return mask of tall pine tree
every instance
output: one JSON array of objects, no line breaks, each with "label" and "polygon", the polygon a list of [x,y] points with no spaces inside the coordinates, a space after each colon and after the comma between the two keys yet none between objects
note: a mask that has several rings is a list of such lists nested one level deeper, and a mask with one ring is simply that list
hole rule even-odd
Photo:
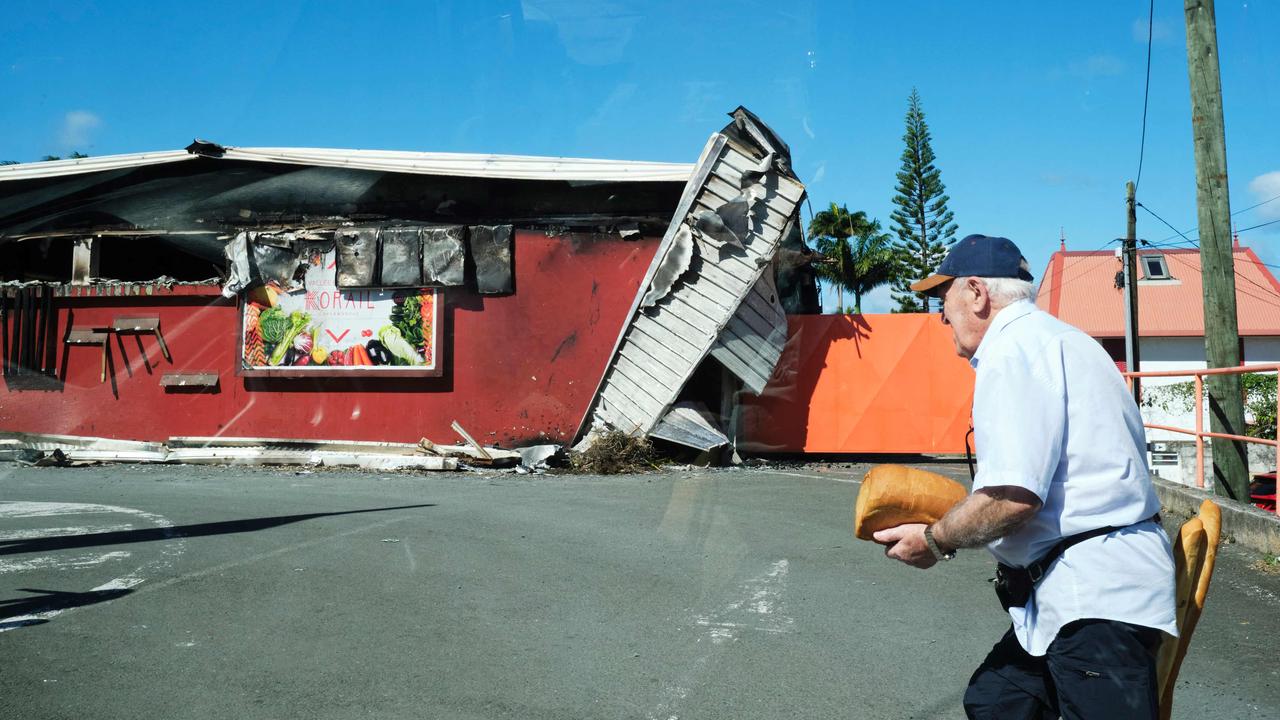
[{"label": "tall pine tree", "polygon": [[930,143],[931,138],[917,92],[913,87],[905,120],[904,149],[901,168],[897,175],[896,195],[893,199],[896,209],[890,214],[897,239],[893,246],[898,257],[898,270],[894,284],[894,299],[899,303],[896,312],[931,312],[930,297],[909,291],[911,283],[934,272],[946,254],[946,246],[954,242],[957,226],[953,221],[953,214],[947,207],[948,200]]}]

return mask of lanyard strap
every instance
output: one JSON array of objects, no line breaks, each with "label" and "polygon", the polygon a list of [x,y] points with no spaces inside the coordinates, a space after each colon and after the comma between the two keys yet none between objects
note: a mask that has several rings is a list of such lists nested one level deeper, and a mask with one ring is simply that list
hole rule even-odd
[{"label": "lanyard strap", "polygon": [[1052,563],[1058,559],[1065,550],[1076,544],[1092,538],[1108,534],[1115,531],[1150,521],[1160,522],[1160,517],[1158,513],[1150,517],[1127,526],[1107,526],[1069,536],[1063,539],[1049,550],[1043,557],[1027,566],[1026,570],[1032,583],[1038,583]]},{"label": "lanyard strap", "polygon": [[973,454],[970,443],[970,438],[974,435],[975,431],[972,422],[965,436],[965,453],[969,471],[971,482],[976,481],[976,474]]}]

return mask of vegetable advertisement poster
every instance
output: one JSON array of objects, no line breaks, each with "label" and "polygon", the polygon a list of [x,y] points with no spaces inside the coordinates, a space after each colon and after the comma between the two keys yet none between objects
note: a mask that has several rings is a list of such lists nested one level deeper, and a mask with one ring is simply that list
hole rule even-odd
[{"label": "vegetable advertisement poster", "polygon": [[314,251],[307,262],[303,289],[286,293],[269,284],[249,292],[243,305],[241,369],[244,375],[288,376],[363,375],[441,375],[439,340],[441,294],[435,289],[346,289],[337,286],[335,252]]}]

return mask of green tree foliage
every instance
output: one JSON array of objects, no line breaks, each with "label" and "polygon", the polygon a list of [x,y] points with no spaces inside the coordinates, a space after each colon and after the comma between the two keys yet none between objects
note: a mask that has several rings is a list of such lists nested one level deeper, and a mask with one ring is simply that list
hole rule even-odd
[{"label": "green tree foliage", "polygon": [[[89,158],[88,154],[81,153],[77,151],[72,151],[65,159],[76,159]],[[46,155],[41,157],[41,161],[55,161],[64,159],[60,156],[52,155]]]},{"label": "green tree foliage", "polygon": [[947,207],[948,200],[931,145],[931,138],[917,91],[913,88],[906,117],[905,147],[893,203],[897,206],[891,215],[897,240],[893,245],[899,259],[894,297],[899,303],[896,312],[930,312],[930,297],[910,292],[909,284],[934,272],[945,256],[946,246],[954,242],[957,226],[953,221],[953,214]]},{"label": "green tree foliage", "polygon": [[[873,289],[892,281],[897,264],[896,256],[890,245],[890,236],[883,232],[878,220],[868,218],[864,211],[850,212],[846,206],[832,202],[828,209],[816,213],[809,224],[809,236],[816,250],[827,258],[815,267],[819,280],[837,289],[839,312],[861,313],[861,298]],[[846,290],[854,295],[853,308],[844,307],[843,295]]]},{"label": "green tree foliage", "polygon": [[[1246,373],[1241,376],[1246,413],[1251,422],[1247,423],[1246,434],[1253,437],[1276,439],[1277,407],[1277,378],[1276,374]],[[1143,387],[1143,406],[1159,408],[1167,412],[1193,412],[1195,404],[1194,382],[1186,382],[1167,385]]]}]

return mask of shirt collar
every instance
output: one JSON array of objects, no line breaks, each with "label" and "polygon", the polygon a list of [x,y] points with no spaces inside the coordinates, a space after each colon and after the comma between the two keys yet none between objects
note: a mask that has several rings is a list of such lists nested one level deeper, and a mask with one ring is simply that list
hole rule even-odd
[{"label": "shirt collar", "polygon": [[1029,314],[1037,309],[1035,305],[1030,299],[1015,301],[997,312],[978,347],[970,361],[971,366],[976,368],[984,351],[997,335],[1006,327],[1014,321]]}]

